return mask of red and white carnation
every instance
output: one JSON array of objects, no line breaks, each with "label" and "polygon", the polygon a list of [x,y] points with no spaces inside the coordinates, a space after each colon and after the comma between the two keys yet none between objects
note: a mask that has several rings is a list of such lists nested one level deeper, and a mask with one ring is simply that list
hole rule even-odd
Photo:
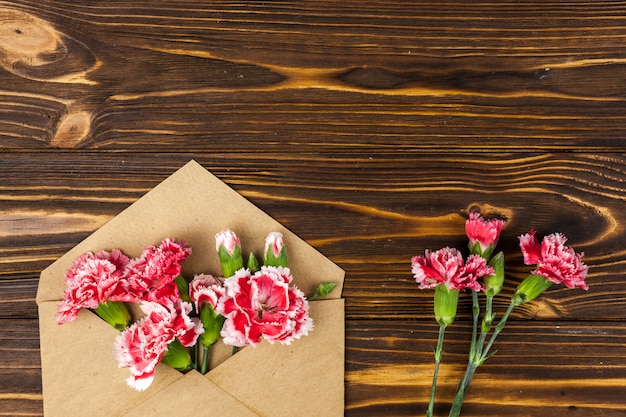
[{"label": "red and white carnation", "polygon": [[451,290],[462,290],[469,289],[480,291],[482,286],[478,279],[484,276],[494,274],[493,268],[487,265],[486,260],[478,255],[470,255],[466,263],[462,255],[457,249],[446,247],[436,251],[432,251],[426,250],[424,256],[414,256],[412,259],[412,271],[420,289],[427,289],[434,288],[440,284],[444,284]]},{"label": "red and white carnation", "polygon": [[191,255],[191,248],[185,246],[184,242],[168,238],[163,240],[159,246],[151,245],[144,249],[140,257],[130,261],[125,278],[126,294],[117,301],[137,302],[142,301],[160,301],[166,299],[179,299],[178,289],[174,281],[180,274],[182,270],[181,262]]},{"label": "red and white carnation", "polygon": [[189,317],[192,307],[190,303],[179,301],[177,302],[170,302],[165,305],[153,302],[141,302],[141,309],[147,315],[133,324],[117,336],[114,347],[114,352],[120,368],[129,368],[131,375],[127,380],[128,385],[140,391],[144,390],[150,386],[154,378],[154,370],[168,351],[168,345],[177,338],[183,346],[188,347],[194,345],[204,330],[198,318]]},{"label": "red and white carnation", "polygon": [[219,252],[220,247],[224,246],[228,254],[231,255],[234,253],[236,247],[241,247],[240,241],[238,237],[234,232],[229,229],[226,229],[216,234],[215,238],[216,242],[216,251]]},{"label": "red and white carnation", "polygon": [[585,280],[589,267],[582,262],[583,253],[577,253],[572,249],[564,245],[568,239],[562,233],[554,233],[544,237],[541,243],[537,239],[535,230],[531,230],[529,233],[519,236],[520,248],[523,254],[525,264],[530,265],[536,265],[536,269],[532,273],[544,277],[555,284],[559,284],[563,283],[567,288],[573,288],[577,287],[585,290],[589,289]]},{"label": "red and white carnation", "polygon": [[195,304],[197,313],[200,314],[201,306],[205,303],[209,303],[214,311],[216,309],[219,299],[225,295],[225,290],[223,280],[207,274],[199,274],[194,277],[189,286],[189,294],[191,301]]},{"label": "red and white carnation", "polygon": [[235,346],[256,345],[264,339],[271,343],[279,342],[283,344],[290,344],[292,340],[299,338],[313,329],[313,322],[308,313],[309,307],[308,302],[302,292],[294,286],[290,286],[293,279],[288,268],[263,266],[258,272],[253,275],[247,270],[240,270],[233,276],[225,281],[226,294],[218,304],[217,311],[226,318],[221,334],[226,344]]},{"label": "red and white carnation", "polygon": [[469,244],[470,248],[474,246],[478,243],[480,247],[480,252],[483,256],[488,258],[491,253],[497,244],[502,230],[505,224],[505,221],[500,219],[493,219],[487,220],[482,217],[480,213],[476,212],[471,212],[465,226],[466,234],[469,240]]},{"label": "red and white carnation", "polygon": [[120,250],[114,250],[110,252],[102,251],[96,253],[88,252],[75,259],[70,269],[66,272],[65,281],[67,286],[63,294],[63,299],[58,307],[56,318],[58,325],[74,320],[82,308],[96,309],[99,304],[107,301],[124,291],[120,287],[120,280],[130,260]]},{"label": "red and white carnation", "polygon": [[264,253],[266,254],[271,253],[276,259],[280,253],[284,246],[283,237],[282,233],[278,232],[271,232],[266,238],[264,248]]}]

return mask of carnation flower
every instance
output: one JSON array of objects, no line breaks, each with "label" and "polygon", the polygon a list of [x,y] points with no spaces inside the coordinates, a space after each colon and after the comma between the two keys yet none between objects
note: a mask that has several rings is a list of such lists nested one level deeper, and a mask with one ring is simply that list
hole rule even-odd
[{"label": "carnation flower", "polygon": [[459,290],[470,289],[478,291],[482,288],[478,279],[486,275],[490,275],[494,273],[493,268],[487,265],[486,260],[478,255],[470,255],[466,263],[461,254],[457,249],[446,247],[433,252],[426,249],[424,256],[414,256],[412,259],[412,272],[417,283],[420,284],[420,289],[425,289],[434,288],[441,284],[445,284],[448,289],[453,290]]},{"label": "carnation flower", "polygon": [[102,251],[96,253],[88,252],[75,259],[70,269],[66,272],[65,281],[67,286],[63,294],[63,299],[58,307],[56,318],[58,325],[74,320],[82,308],[96,309],[101,304],[115,298],[115,295],[122,291],[119,287],[119,280],[130,260],[117,249],[110,252]]},{"label": "carnation flower", "polygon": [[189,286],[189,293],[191,301],[193,302],[196,308],[196,312],[199,313],[201,308],[204,303],[208,303],[213,309],[216,309],[219,298],[223,296],[225,292],[222,279],[205,274],[199,274],[194,277]]},{"label": "carnation flower", "polygon": [[159,246],[150,245],[145,248],[140,257],[131,261],[128,266],[124,284],[126,292],[119,297],[119,301],[160,301],[166,299],[179,299],[179,292],[174,281],[180,274],[182,270],[181,262],[191,255],[191,248],[185,246],[184,242],[168,238],[163,240]]},{"label": "carnation flower", "polygon": [[[198,319],[189,317],[192,307],[189,303],[180,301],[176,302],[170,302],[164,305],[153,302],[141,302],[141,309],[147,315],[130,326],[115,339],[114,352],[120,368],[129,368],[131,375],[127,380],[128,385],[140,391],[146,390],[153,381],[155,368],[164,358],[168,351],[169,345],[177,340],[184,346],[188,347],[193,345],[203,331],[202,325]],[[187,365],[192,364],[189,356]],[[180,364],[176,369],[181,369]],[[175,362],[180,363],[177,359]]]},{"label": "carnation flower", "polygon": [[473,212],[469,214],[469,218],[466,222],[465,227],[466,234],[469,239],[468,245],[471,253],[480,255],[488,259],[496,246],[502,229],[506,221],[499,219],[494,219],[486,220],[477,212]]},{"label": "carnation flower", "polygon": [[524,263],[528,265],[536,265],[536,269],[531,272],[534,274],[539,275],[544,277],[553,283],[558,284],[563,283],[566,287],[571,288],[579,287],[584,290],[589,289],[584,280],[587,274],[588,268],[581,260],[584,255],[582,252],[577,254],[574,250],[564,245],[568,239],[561,233],[554,233],[544,237],[540,244],[535,235],[536,231],[532,230],[529,233],[519,236],[520,247],[524,257]]},{"label": "carnation flower", "polygon": [[226,344],[236,346],[255,345],[261,342],[262,337],[271,343],[279,342],[283,344],[290,344],[292,340],[308,334],[313,328],[313,323],[308,314],[308,302],[302,292],[294,286],[290,286],[293,279],[288,268],[263,266],[258,272],[253,275],[247,270],[240,270],[232,277],[225,281],[226,295],[218,304],[217,311],[227,318],[221,333]]},{"label": "carnation flower", "polygon": [[209,348],[218,340],[224,321],[224,317],[217,313],[216,310],[219,299],[225,295],[225,291],[222,280],[206,274],[195,275],[189,286],[189,294],[191,301],[195,304],[196,312],[200,318],[205,332],[200,336],[199,341],[205,348]]}]

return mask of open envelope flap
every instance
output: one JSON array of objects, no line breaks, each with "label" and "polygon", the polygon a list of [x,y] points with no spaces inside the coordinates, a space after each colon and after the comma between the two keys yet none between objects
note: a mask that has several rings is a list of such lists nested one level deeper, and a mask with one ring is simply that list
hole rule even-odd
[{"label": "open envelope flap", "polygon": [[[338,285],[324,300],[311,302],[316,328],[309,336],[293,342],[292,347],[313,345],[316,339],[306,340],[323,332],[325,318],[316,318],[318,309],[314,305],[321,305],[341,297],[344,273],[340,268],[207,171],[195,161],[191,161],[68,252],[41,273],[37,296],[40,318],[42,373],[45,416],[80,415],[115,416],[121,415],[180,379],[183,375],[164,365],[160,365],[154,383],[146,392],[137,393],[126,385],[128,370],[118,369],[112,351],[116,331],[89,311],[83,311],[75,321],[58,327],[54,319],[56,308],[65,288],[64,275],[74,259],[88,251],[119,249],[131,257],[138,256],[146,245],[157,244],[166,237],[184,240],[193,250],[192,256],[183,262],[183,273],[187,278],[198,273],[218,274],[221,269],[215,249],[214,234],[228,227],[239,235],[245,256],[253,249],[260,257],[265,237],[269,232],[276,231],[283,233],[289,256],[289,261],[295,284],[306,294],[311,294],[320,282],[332,282]],[[343,313],[343,299],[340,308],[333,314],[334,332],[341,339],[339,349],[344,350]],[[341,383],[341,400],[343,413],[343,353],[340,363],[333,365],[340,374],[334,375],[337,384]],[[249,347],[239,352],[234,359],[245,358]],[[336,349],[328,345],[314,348],[321,354],[326,349]],[[257,375],[257,370],[240,368],[246,374]],[[263,354],[256,363],[269,363]],[[328,383],[325,379],[320,379],[319,385]],[[290,348],[274,345],[273,349]],[[320,369],[319,379],[326,371]],[[323,411],[322,415],[333,415]]]},{"label": "open envelope flap", "polygon": [[192,371],[160,392],[157,398],[143,402],[129,412],[124,414],[124,417],[185,416],[246,417],[258,417],[258,415],[233,398],[226,392],[205,378],[199,372]]}]

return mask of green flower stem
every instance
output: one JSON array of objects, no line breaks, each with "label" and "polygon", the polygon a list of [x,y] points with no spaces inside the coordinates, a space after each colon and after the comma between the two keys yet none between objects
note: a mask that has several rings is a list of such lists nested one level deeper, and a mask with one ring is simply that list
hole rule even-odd
[{"label": "green flower stem", "polygon": [[467,368],[464,376],[462,380],[460,381],[450,410],[449,417],[458,417],[460,413],[464,400],[466,394],[469,388],[470,383],[476,370],[479,365],[471,361],[470,361]]},{"label": "green flower stem", "polygon": [[513,298],[505,313],[496,326],[492,335],[488,343],[483,350],[482,345],[486,338],[487,332],[481,331],[481,336],[478,342],[479,346],[477,346],[473,356],[471,354],[464,377],[459,383],[449,415],[449,417],[458,417],[466,394],[468,390],[476,369],[486,361],[490,357],[489,352],[495,340],[504,327],[515,305]]},{"label": "green flower stem", "polygon": [[203,353],[202,363],[201,368],[201,374],[205,375],[208,371],[208,362],[210,347],[204,346]]},{"label": "green flower stem", "polygon": [[493,320],[495,317],[495,313],[494,315],[492,309],[493,301],[493,297],[488,295],[486,297],[486,309],[482,325],[482,333],[486,333],[490,331]]},{"label": "green flower stem", "polygon": [[471,340],[469,356],[470,360],[475,356],[477,347],[477,332],[478,322],[480,311],[480,307],[478,297],[478,292],[472,289],[472,298],[473,304],[472,309],[473,315],[473,319],[472,336]]},{"label": "green flower stem", "polygon": [[[483,349],[486,338],[490,330],[492,325],[492,321],[495,316],[492,312],[493,297],[487,296],[486,299],[485,315],[484,315],[481,327],[480,335],[476,341],[472,340],[475,343],[476,349],[473,350],[473,354],[470,352],[470,361],[479,361],[483,354]],[[476,338],[476,328],[474,332],[473,338]]]},{"label": "green flower stem", "polygon": [[503,329],[512,311],[516,305],[513,299],[512,299],[504,315],[500,320],[496,326],[491,338],[488,343],[483,352],[481,356],[479,365],[483,363],[488,357],[489,351],[494,342],[496,338]]},{"label": "green flower stem", "polygon": [[428,408],[426,414],[427,417],[433,417],[435,393],[438,375],[439,367],[443,352],[443,345],[445,330],[447,325],[443,323],[440,323],[439,333],[438,338],[437,346],[434,354],[435,358],[435,366],[432,383],[429,403]]}]

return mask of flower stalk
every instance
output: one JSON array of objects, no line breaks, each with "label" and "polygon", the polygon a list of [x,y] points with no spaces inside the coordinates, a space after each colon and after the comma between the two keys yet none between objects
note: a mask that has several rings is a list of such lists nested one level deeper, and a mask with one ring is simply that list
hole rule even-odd
[{"label": "flower stalk", "polygon": [[[542,243],[537,239],[533,230],[518,237],[525,264],[536,266],[520,284],[511,297],[508,307],[495,326],[496,313],[493,308],[493,300],[502,291],[505,277],[503,251],[493,255],[504,221],[496,219],[486,220],[477,213],[471,213],[465,227],[469,242],[470,255],[465,262],[456,249],[447,247],[435,252],[426,250],[424,256],[412,257],[412,272],[421,289],[435,288],[435,319],[440,325],[437,346],[435,350],[435,366],[426,416],[433,417],[437,379],[443,352],[444,335],[446,328],[454,322],[459,293],[464,290],[472,290],[472,333],[466,370],[458,384],[448,417],[458,417],[476,370],[497,351],[490,352],[497,338],[504,328],[515,307],[535,299],[553,284],[563,284],[569,288],[588,289],[585,279],[588,268],[581,260],[583,253],[577,253],[565,245],[566,239],[564,235],[556,233],[544,237]],[[481,309],[479,295],[482,291],[485,295],[485,308],[481,322]]]}]

